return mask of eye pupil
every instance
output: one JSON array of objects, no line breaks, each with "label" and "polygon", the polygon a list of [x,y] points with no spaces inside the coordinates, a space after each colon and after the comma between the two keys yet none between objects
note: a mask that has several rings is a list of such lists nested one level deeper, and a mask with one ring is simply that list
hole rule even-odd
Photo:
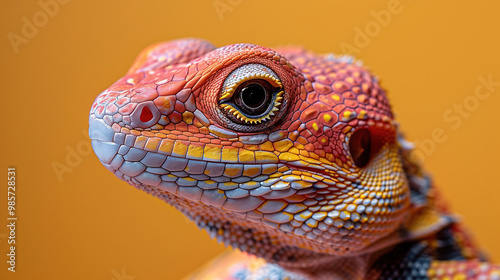
[{"label": "eye pupil", "polygon": [[273,89],[271,85],[267,81],[258,79],[259,80],[251,80],[244,83],[239,86],[235,91],[234,98],[234,102],[237,107],[244,113],[250,116],[258,116],[264,113],[268,110],[269,106],[272,101]]},{"label": "eye pupil", "polygon": [[349,150],[352,158],[356,166],[361,168],[366,166],[369,162],[372,151],[372,137],[369,129],[363,128],[365,129],[360,129],[355,131],[351,136],[349,143]]},{"label": "eye pupil", "polygon": [[252,84],[242,89],[241,94],[242,102],[247,106],[251,108],[257,108],[263,104],[265,102],[266,98],[266,91],[262,85],[258,84]]}]

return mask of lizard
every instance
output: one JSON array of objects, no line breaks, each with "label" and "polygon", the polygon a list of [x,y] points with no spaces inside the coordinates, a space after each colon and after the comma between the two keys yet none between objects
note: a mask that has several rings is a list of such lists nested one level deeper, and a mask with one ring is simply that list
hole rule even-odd
[{"label": "lizard", "polygon": [[89,135],[93,149],[100,162],[118,178],[137,188],[163,200],[177,209],[217,240],[241,251],[221,258],[189,279],[310,279],[500,279],[500,266],[488,262],[440,196],[430,177],[413,155],[413,145],[405,139],[395,119],[386,93],[376,76],[351,56],[330,54],[319,55],[299,47],[269,48],[252,44],[234,44],[218,48],[205,40],[189,38],[152,44],[141,52],[125,75],[96,97],[89,114]]}]

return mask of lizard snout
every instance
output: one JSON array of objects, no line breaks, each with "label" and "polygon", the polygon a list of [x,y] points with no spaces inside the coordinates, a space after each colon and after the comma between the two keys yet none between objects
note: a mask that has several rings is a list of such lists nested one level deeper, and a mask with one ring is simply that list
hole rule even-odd
[{"label": "lizard snout", "polygon": [[117,153],[120,146],[116,143],[113,142],[114,134],[115,134],[111,127],[104,123],[103,119],[94,118],[91,122],[89,126],[89,136],[91,140],[92,147],[95,153],[99,159],[102,163],[109,164]]}]

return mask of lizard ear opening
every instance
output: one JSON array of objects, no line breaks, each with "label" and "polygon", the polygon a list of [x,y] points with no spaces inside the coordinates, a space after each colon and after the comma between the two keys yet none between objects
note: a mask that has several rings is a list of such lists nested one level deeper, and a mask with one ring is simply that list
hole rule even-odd
[{"label": "lizard ear opening", "polygon": [[356,166],[360,168],[365,167],[369,163],[372,152],[372,136],[370,130],[366,128],[365,128],[354,131],[350,138],[349,143],[349,151],[354,162]]}]

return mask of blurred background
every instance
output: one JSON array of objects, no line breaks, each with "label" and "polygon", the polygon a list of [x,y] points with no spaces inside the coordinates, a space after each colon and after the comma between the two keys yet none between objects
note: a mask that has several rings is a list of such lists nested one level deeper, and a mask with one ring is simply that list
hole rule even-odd
[{"label": "blurred background", "polygon": [[[268,46],[299,45],[319,53],[352,53],[380,77],[389,94],[396,116],[408,138],[417,144],[419,160],[423,161],[455,213],[460,216],[480,244],[496,262],[500,262],[500,187],[498,175],[500,152],[500,66],[500,5],[492,0],[471,2],[391,0],[375,1],[246,1],[242,0],[168,1],[25,0],[4,2],[1,10],[0,73],[2,92],[0,116],[2,189],[0,194],[0,279],[103,279],[107,280],[180,279],[224,251],[224,246],[216,243],[170,206],[118,180],[100,164],[93,153],[86,133],[89,109],[95,97],[124,74],[138,53],[150,43],[185,37],[201,37],[218,46],[244,42]],[[17,265],[15,274],[7,271],[7,227],[1,224],[7,223],[7,167],[17,168]]]}]

